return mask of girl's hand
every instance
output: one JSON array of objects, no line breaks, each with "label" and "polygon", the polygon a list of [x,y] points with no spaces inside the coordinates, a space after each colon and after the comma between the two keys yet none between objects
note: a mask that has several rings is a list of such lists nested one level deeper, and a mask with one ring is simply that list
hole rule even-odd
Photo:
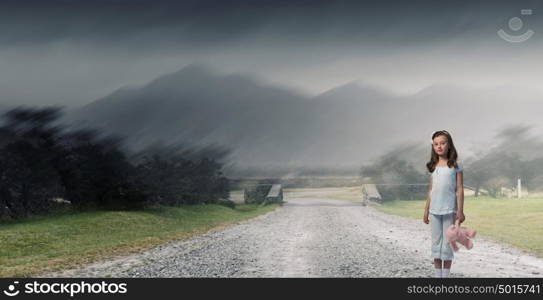
[{"label": "girl's hand", "polygon": [[428,220],[429,214],[429,210],[425,209],[424,215],[423,217],[423,221],[425,224],[429,224],[429,218]]},{"label": "girl's hand", "polygon": [[464,222],[465,218],[465,217],[462,211],[457,211],[456,215],[456,219],[460,220],[459,221],[459,223],[460,223]]}]

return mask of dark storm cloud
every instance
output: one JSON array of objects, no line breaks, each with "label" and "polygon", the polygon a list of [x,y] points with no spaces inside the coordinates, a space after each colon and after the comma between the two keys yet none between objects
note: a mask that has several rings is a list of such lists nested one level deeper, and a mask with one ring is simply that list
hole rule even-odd
[{"label": "dark storm cloud", "polygon": [[175,45],[185,50],[227,45],[254,38],[261,38],[265,32],[265,40],[293,43],[321,43],[325,41],[345,43],[360,43],[370,39],[387,43],[415,43],[449,38],[456,35],[468,33],[486,23],[491,16],[496,21],[495,15],[508,16],[525,7],[536,9],[542,5],[535,1],[400,1],[392,2],[375,1],[371,2],[357,1],[156,1],[99,1],[3,1],[0,8],[0,46],[5,47],[27,46],[62,41],[103,44],[109,47],[137,46],[131,51],[139,51],[163,45]]},{"label": "dark storm cloud", "polygon": [[[226,72],[247,72],[271,82],[299,89],[314,95],[353,80],[362,80],[383,85],[395,91],[415,91],[439,81],[462,83],[487,81],[493,84],[512,81],[531,84],[535,81],[539,52],[541,17],[538,1],[235,1],[134,1],[118,0],[74,1],[0,1],[0,103],[21,104],[58,104],[79,105],[99,98],[122,86],[145,83],[163,74],[176,71],[190,63],[201,62]],[[536,36],[524,45],[508,45],[496,35],[497,29],[507,26],[508,19],[519,14],[522,8],[532,8],[536,13],[525,20],[530,27],[536,30]]]}]

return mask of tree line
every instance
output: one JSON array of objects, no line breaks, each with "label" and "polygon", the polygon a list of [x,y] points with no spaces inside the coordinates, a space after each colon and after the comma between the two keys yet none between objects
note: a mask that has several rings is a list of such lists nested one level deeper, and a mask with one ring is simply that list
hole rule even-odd
[{"label": "tree line", "polygon": [[[543,187],[543,157],[536,157],[522,160],[518,153],[503,150],[498,148],[464,160],[464,186],[474,190],[475,197],[480,196],[483,190],[486,195],[494,198],[503,197],[502,188],[506,188],[512,190],[516,188],[518,179],[521,179],[523,191],[541,191]],[[387,154],[371,164],[365,165],[360,168],[360,175],[363,183],[385,184],[376,186],[384,201],[397,199],[410,200],[425,199],[428,191],[428,172],[422,172],[411,163],[402,158]],[[407,185],[409,184],[421,184],[419,185]]]},{"label": "tree line", "polygon": [[59,122],[62,115],[62,109],[57,107],[37,108],[24,108],[18,107],[7,112],[2,116],[4,121],[0,129],[0,216],[1,220],[22,218],[31,215],[51,212],[57,207],[68,204],[76,210],[103,209],[142,209],[151,205],[178,205],[185,204],[218,203],[229,196],[228,179],[221,172],[222,165],[212,156],[190,158],[178,152],[165,155],[159,151],[143,151],[137,155],[137,159],[130,159],[128,154],[122,148],[122,139],[101,132],[93,128],[71,129]]}]

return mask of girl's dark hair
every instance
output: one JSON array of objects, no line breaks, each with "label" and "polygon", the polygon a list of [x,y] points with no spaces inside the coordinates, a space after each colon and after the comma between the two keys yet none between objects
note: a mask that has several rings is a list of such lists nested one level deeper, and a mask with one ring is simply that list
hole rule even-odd
[{"label": "girl's dark hair", "polygon": [[433,144],[433,139],[439,136],[444,136],[447,138],[449,147],[447,155],[448,160],[447,164],[449,168],[453,165],[456,169],[458,167],[457,162],[458,155],[451,136],[446,130],[441,130],[433,133],[432,138],[431,150],[431,154],[430,161],[425,165],[430,173],[434,171],[437,164],[439,160],[438,154],[434,151]]}]

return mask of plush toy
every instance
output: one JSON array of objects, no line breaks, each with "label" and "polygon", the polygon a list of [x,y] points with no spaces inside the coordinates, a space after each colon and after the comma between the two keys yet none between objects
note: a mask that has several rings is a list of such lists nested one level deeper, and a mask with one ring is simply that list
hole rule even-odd
[{"label": "plush toy", "polygon": [[475,237],[476,231],[472,229],[465,227],[461,227],[460,224],[459,219],[456,219],[455,223],[449,226],[446,233],[446,236],[454,252],[458,252],[459,248],[456,243],[459,243],[465,246],[467,250],[473,248],[473,242],[469,239]]}]

